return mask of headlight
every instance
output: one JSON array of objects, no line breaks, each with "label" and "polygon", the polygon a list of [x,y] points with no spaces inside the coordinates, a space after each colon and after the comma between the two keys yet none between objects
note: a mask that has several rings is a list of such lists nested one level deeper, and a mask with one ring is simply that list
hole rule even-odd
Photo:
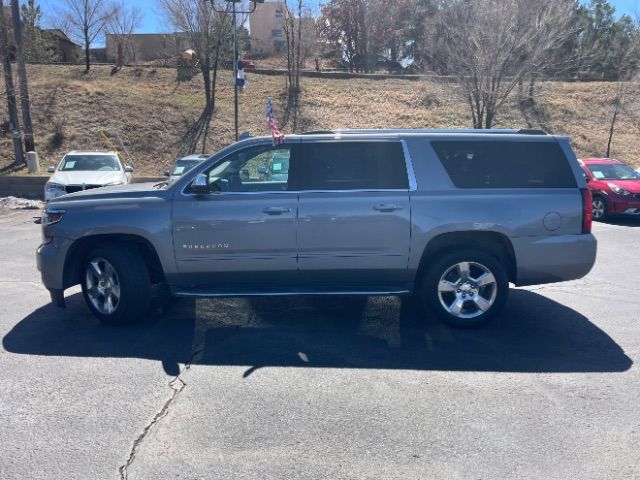
[{"label": "headlight", "polygon": [[614,184],[609,183],[608,185],[614,193],[621,195],[628,195],[631,193],[630,192]]},{"label": "headlight", "polygon": [[57,223],[61,221],[64,215],[65,211],[56,209],[45,209],[42,216],[42,226],[48,226]]},{"label": "headlight", "polygon": [[125,182],[121,180],[116,180],[118,181],[115,181],[105,184],[105,186],[109,186],[124,185],[125,183]]},{"label": "headlight", "polygon": [[56,190],[64,190],[65,188],[65,186],[57,183],[51,182],[47,182],[45,188],[45,189],[49,191]]}]

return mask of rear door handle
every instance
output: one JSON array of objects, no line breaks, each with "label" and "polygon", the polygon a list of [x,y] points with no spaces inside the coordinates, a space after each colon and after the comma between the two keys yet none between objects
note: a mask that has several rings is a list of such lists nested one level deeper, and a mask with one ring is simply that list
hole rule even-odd
[{"label": "rear door handle", "polygon": [[392,212],[397,210],[401,210],[402,208],[401,206],[393,204],[379,204],[372,207],[376,210],[382,212]]},{"label": "rear door handle", "polygon": [[292,211],[292,209],[290,208],[278,207],[268,207],[263,209],[263,212],[269,215],[280,215],[284,213],[288,213]]}]

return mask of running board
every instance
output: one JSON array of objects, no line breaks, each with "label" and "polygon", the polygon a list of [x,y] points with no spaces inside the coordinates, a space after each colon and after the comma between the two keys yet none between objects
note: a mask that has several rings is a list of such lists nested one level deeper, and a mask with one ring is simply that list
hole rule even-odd
[{"label": "running board", "polygon": [[390,290],[388,291],[291,291],[269,292],[220,292],[198,291],[175,292],[173,296],[182,297],[202,297],[207,298],[214,297],[252,297],[257,296],[261,297],[268,296],[386,296],[407,295],[411,293],[409,290]]}]

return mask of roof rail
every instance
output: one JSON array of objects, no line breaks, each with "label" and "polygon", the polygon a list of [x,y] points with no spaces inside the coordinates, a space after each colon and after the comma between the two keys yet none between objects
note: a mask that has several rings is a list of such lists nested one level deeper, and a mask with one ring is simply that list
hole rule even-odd
[{"label": "roof rail", "polygon": [[514,134],[547,135],[542,130],[526,129],[435,129],[338,129],[334,130],[322,130],[306,132],[301,135],[331,135],[384,134],[436,134],[440,133],[459,134]]},{"label": "roof rail", "polygon": [[536,135],[546,135],[548,134],[544,131],[540,129],[521,129],[516,132],[517,134]]},{"label": "roof rail", "polygon": [[512,134],[535,135],[547,135],[547,133],[539,129],[448,129],[343,129],[338,129],[334,130],[322,130],[305,132],[301,135],[339,135],[374,134],[435,134],[440,133],[463,134]]}]

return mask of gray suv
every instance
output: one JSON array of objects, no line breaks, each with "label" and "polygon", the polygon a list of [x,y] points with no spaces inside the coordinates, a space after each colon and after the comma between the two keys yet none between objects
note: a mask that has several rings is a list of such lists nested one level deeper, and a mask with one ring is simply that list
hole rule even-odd
[{"label": "gray suv", "polygon": [[64,307],[64,289],[80,283],[89,309],[103,321],[122,324],[143,317],[150,310],[152,286],[159,286],[167,297],[209,297],[263,295],[418,295],[430,311],[452,326],[468,327],[484,323],[499,312],[507,300],[509,282],[519,286],[571,280],[587,275],[595,262],[596,240],[591,234],[591,199],[569,139],[534,131],[354,130],[288,136],[285,144],[274,146],[270,138],[250,138],[225,148],[171,184],[138,184],[80,192],[50,201],[42,217],[43,242],[37,251],[37,264],[54,303]]}]

